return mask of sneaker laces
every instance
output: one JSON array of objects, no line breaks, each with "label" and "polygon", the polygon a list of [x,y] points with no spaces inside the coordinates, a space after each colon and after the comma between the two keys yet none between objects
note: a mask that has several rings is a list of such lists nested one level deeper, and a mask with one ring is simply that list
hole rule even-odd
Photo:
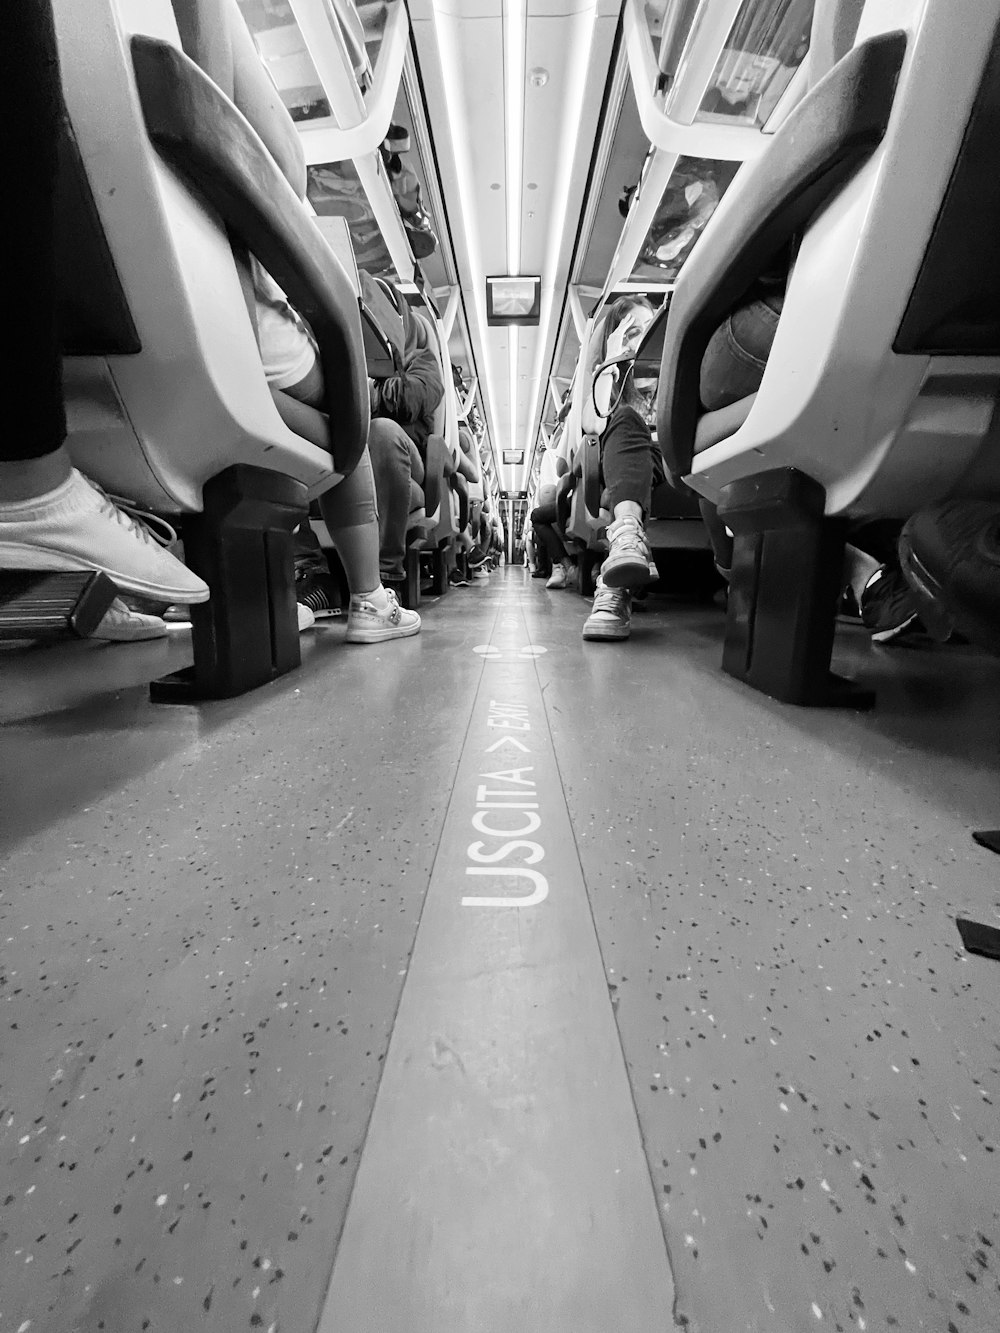
[{"label": "sneaker laces", "polygon": [[[178,534],[168,521],[122,497],[106,492],[89,477],[84,476],[84,480],[98,495],[104,503],[102,507],[117,522],[147,544],[168,547],[178,540]],[[159,531],[152,525],[159,525]]]},{"label": "sneaker laces", "polygon": [[592,614],[604,612],[619,616],[624,615],[629,608],[629,594],[627,589],[621,588],[611,588],[604,586],[599,586],[595,594],[592,610]]}]

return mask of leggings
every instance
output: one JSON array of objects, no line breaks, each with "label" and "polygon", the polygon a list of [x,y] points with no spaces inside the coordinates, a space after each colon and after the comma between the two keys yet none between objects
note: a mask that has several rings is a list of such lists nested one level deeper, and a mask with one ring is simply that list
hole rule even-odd
[{"label": "leggings", "polygon": [[55,235],[55,188],[62,100],[52,14],[48,0],[2,0],[0,7],[0,47],[5,55],[3,76],[0,82],[0,178],[4,182],[2,216],[9,260],[4,274],[6,308],[17,315],[4,321],[4,346],[0,354],[0,391],[5,402],[31,404],[26,416],[31,430],[20,427],[0,431],[0,461],[21,461],[40,458],[55,452],[63,443],[66,431],[61,379],[61,353],[56,322]]}]

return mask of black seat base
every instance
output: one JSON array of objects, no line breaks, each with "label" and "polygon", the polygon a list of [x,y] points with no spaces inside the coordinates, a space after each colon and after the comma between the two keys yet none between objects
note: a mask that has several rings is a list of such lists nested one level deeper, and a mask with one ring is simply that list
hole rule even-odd
[{"label": "black seat base", "polygon": [[440,543],[430,554],[432,595],[442,597],[448,592],[449,588],[448,574],[451,567],[451,546],[450,541]]},{"label": "black seat base", "polygon": [[48,640],[64,638],[87,638],[94,632],[119,593],[116,584],[104,573],[85,570],[69,572],[13,570],[0,572],[0,640]]},{"label": "black seat base", "polygon": [[975,842],[981,846],[995,853],[1000,854],[1000,827],[999,829],[974,831],[972,835]]},{"label": "black seat base", "polygon": [[190,567],[208,582],[212,595],[209,602],[192,607],[193,667],[151,683],[150,696],[154,702],[189,702],[202,699],[234,697],[282,675],[301,664],[294,577],[293,531],[308,515],[307,487],[290,477],[253,466],[235,465],[212,478],[203,488],[204,511],[184,522],[185,556]]},{"label": "black seat base", "polygon": [[723,489],[718,516],[735,535],[722,670],[773,698],[796,705],[870,708],[875,694],[832,675],[829,669],[842,576],[847,520],[824,518],[825,491],[819,483],[794,469],[778,469],[739,480]]}]

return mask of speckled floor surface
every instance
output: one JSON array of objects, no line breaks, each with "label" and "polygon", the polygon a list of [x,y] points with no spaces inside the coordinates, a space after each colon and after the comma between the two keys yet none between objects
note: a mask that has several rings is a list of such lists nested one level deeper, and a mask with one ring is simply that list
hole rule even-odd
[{"label": "speckled floor surface", "polygon": [[968,828],[1000,824],[1000,665],[971,650],[873,650],[855,629],[840,634],[837,665],[880,689],[873,715],[794,711],[753,694],[719,673],[720,613],[658,602],[625,645],[580,643],[584,603],[508,572],[429,609],[425,634],[399,644],[348,651],[337,625],[316,635],[301,671],[245,699],[194,709],[149,707],[139,682],[184,658],[183,643],[0,657],[0,820],[0,1331],[252,1329],[313,1333],[325,1294],[483,662],[475,653],[506,585],[519,588],[532,639],[549,647],[536,664],[676,1283],[676,1319],[701,1333],[793,1333],[813,1329],[994,1332],[1000,1327],[1000,1120],[1000,964],[964,955],[952,920],[956,912],[1000,924],[1000,860],[971,843]]}]

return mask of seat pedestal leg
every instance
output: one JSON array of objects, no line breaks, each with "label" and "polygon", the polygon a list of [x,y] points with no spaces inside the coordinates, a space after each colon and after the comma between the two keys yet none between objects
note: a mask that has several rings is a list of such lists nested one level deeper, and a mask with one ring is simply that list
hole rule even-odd
[{"label": "seat pedestal leg", "polygon": [[448,546],[440,546],[432,552],[432,591],[435,596],[443,596],[448,590]]},{"label": "seat pedestal leg", "polygon": [[200,699],[233,697],[297,668],[301,660],[295,596],[293,530],[308,514],[307,487],[292,478],[255,467],[237,464],[214,477],[203,487],[204,512],[186,521],[184,529],[185,556],[191,568],[210,584],[211,601],[192,608],[194,667],[151,683],[151,698],[157,702],[187,702]]},{"label": "seat pedestal leg", "polygon": [[401,602],[408,609],[417,610],[421,600],[420,586],[421,580],[420,571],[422,542],[416,545],[411,545],[407,547],[405,559],[405,578],[401,591]]},{"label": "seat pedestal leg", "polygon": [[841,583],[846,520],[824,518],[825,493],[821,485],[794,469],[782,469],[743,479],[724,488],[719,507],[719,516],[735,535],[722,669],[754,688],[784,702],[810,706],[872,707],[874,694],[832,674],[829,669]]}]

